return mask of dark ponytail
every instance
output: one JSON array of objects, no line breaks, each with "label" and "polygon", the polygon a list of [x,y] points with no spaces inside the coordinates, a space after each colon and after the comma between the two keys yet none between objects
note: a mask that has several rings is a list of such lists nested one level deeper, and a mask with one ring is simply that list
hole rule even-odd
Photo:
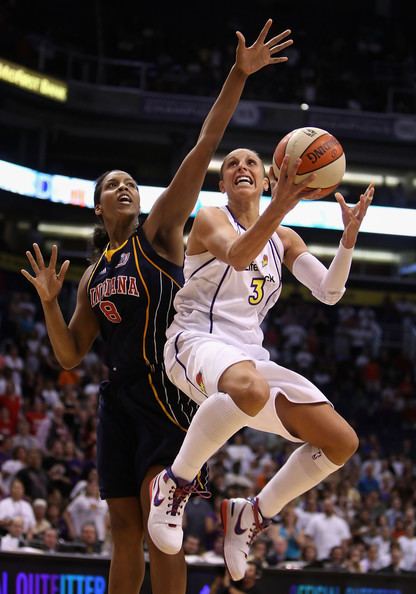
[{"label": "dark ponytail", "polygon": [[[92,253],[90,258],[93,262],[97,260],[109,242],[109,237],[106,230],[100,219],[100,223],[95,226],[91,240],[91,249]],[[102,187],[104,180],[111,171],[111,169],[99,176],[95,182],[94,195],[94,208],[100,202]]]}]

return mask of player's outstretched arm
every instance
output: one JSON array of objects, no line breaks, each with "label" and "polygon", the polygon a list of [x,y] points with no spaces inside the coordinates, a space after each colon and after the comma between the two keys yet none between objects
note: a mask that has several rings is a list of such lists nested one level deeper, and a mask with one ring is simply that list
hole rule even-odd
[{"label": "player's outstretched arm", "polygon": [[58,273],[56,268],[57,260],[57,246],[53,246],[49,263],[45,264],[44,257],[37,243],[33,245],[33,254],[28,250],[26,254],[33,271],[33,275],[23,268],[21,274],[33,285],[38,293],[43,308],[48,334],[56,357],[61,366],[68,369],[77,366],[91,346],[98,333],[98,324],[87,299],[86,284],[91,271],[91,267],[85,271],[79,285],[76,309],[69,325],[67,325],[58,302],[58,298],[70,263],[68,259],[63,262]]},{"label": "player's outstretched arm", "polygon": [[344,198],[341,193],[337,192],[335,196],[341,208],[344,227],[344,231],[341,241],[345,248],[349,249],[354,247],[356,242],[359,230],[362,222],[373,199],[375,189],[373,184],[370,184],[362,195],[361,193],[359,200],[355,206],[349,207],[346,203]]},{"label": "player's outstretched arm", "polygon": [[193,209],[204,180],[209,163],[239,102],[247,77],[268,65],[287,61],[287,57],[278,55],[294,42],[288,38],[291,30],[286,30],[266,41],[272,22],[269,18],[253,45],[247,47],[243,34],[237,31],[238,43],[236,53],[236,60],[218,97],[204,121],[197,143],[184,160],[171,183],[154,205],[144,225],[145,231],[150,240],[158,233],[164,233],[174,231],[181,234],[185,223]]},{"label": "player's outstretched arm", "polygon": [[345,287],[351,267],[353,251],[361,224],[373,199],[374,187],[372,183],[361,196],[357,204],[353,207],[349,207],[340,193],[336,193],[336,198],[341,207],[344,229],[341,241],[337,251],[328,269],[314,256],[308,252],[305,244],[293,230],[283,230],[283,240],[284,246],[286,237],[285,263],[292,271],[296,278],[311,290],[312,294],[321,301],[329,305],[333,305],[339,301],[345,292]]}]

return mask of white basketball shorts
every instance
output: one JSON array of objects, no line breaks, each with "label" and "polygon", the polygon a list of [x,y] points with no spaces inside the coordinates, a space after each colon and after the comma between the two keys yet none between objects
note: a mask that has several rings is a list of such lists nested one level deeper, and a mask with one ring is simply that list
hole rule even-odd
[{"label": "white basketball shorts", "polygon": [[241,349],[235,346],[223,342],[214,336],[200,335],[191,332],[183,331],[171,337],[165,344],[164,355],[166,372],[170,380],[183,392],[198,404],[202,404],[209,396],[218,392],[218,383],[224,371],[234,364],[247,360],[253,361],[258,371],[270,385],[270,397],[268,402],[259,414],[248,424],[252,428],[280,435],[289,440],[296,442],[303,441],[289,434],[276,414],[275,399],[277,394],[281,393],[291,402],[302,404],[325,402],[331,404],[322,392],[311,382],[299,374],[268,360],[254,360]]}]

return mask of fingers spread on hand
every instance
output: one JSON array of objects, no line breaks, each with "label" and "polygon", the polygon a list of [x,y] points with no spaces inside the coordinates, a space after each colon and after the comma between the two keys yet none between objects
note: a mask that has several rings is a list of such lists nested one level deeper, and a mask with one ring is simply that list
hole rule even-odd
[{"label": "fingers spread on hand", "polygon": [[49,267],[54,269],[56,268],[57,256],[57,246],[54,244],[52,247],[50,260],[49,263]]},{"label": "fingers spread on hand", "polygon": [[293,44],[293,40],[289,40],[279,45],[275,45],[274,47],[270,47],[269,51],[271,56],[282,51]]},{"label": "fingers spread on hand", "polygon": [[288,57],[282,56],[281,57],[271,58],[269,59],[269,63],[271,64],[275,64],[284,62],[288,61]]},{"label": "fingers spread on hand", "polygon": [[61,267],[57,276],[57,277],[59,281],[63,281],[70,264],[70,262],[69,260],[65,260],[61,266]]},{"label": "fingers spread on hand", "polygon": [[40,249],[38,244],[34,242],[33,247],[36,256],[36,260],[40,269],[45,268],[45,264],[44,261],[43,256]]},{"label": "fingers spread on hand", "polygon": [[254,45],[258,43],[259,43],[263,44],[266,37],[271,27],[272,23],[272,19],[268,19],[265,24],[258,37]]},{"label": "fingers spread on hand", "polygon": [[30,282],[33,284],[34,284],[34,276],[33,278],[31,274],[24,269],[21,269],[20,271],[23,276]]},{"label": "fingers spread on hand", "polygon": [[[291,34],[291,31],[292,30],[288,29],[270,39],[265,45],[269,48],[271,49],[272,48],[278,44],[286,37]],[[292,42],[293,44],[293,40],[291,40]]]},{"label": "fingers spread on hand", "polygon": [[26,255],[33,270],[35,274],[38,274],[40,271],[39,267],[32,254],[28,249],[26,252]]}]

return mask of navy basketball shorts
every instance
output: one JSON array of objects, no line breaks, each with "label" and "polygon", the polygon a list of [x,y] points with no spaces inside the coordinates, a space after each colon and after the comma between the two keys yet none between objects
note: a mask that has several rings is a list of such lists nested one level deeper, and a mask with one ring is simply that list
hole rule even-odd
[{"label": "navy basketball shorts", "polygon": [[[163,467],[171,465],[182,444],[188,427],[198,407],[194,402],[176,388],[169,380],[161,368],[151,373],[146,369],[132,377],[122,373],[112,374],[109,381],[102,382],[100,389],[97,435],[97,466],[99,478],[100,494],[102,499],[121,497],[138,497],[143,480],[150,467],[159,465]],[[202,487],[206,486],[207,472],[205,467],[198,477]]]}]

